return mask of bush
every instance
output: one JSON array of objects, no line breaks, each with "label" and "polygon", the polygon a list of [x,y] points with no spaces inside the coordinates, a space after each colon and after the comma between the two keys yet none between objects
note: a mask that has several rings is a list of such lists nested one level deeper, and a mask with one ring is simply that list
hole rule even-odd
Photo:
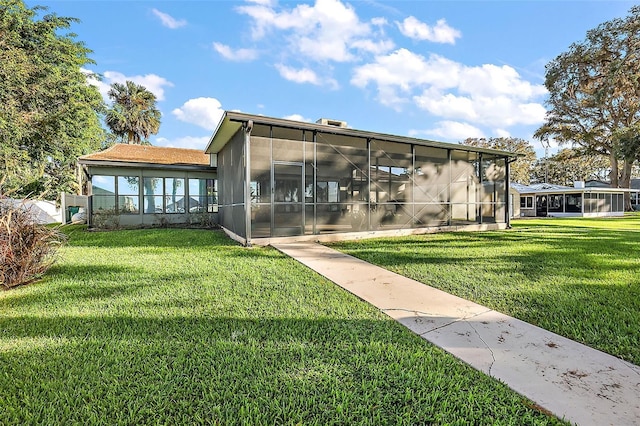
[{"label": "bush", "polygon": [[57,250],[67,238],[56,228],[37,223],[32,212],[22,204],[16,204],[10,203],[0,198],[0,279],[5,289],[30,283],[41,277],[54,262]]}]

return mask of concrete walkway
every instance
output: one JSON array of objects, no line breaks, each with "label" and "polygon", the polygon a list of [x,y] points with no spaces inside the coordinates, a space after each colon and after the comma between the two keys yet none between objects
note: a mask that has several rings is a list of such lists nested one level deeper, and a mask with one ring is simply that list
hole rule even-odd
[{"label": "concrete walkway", "polygon": [[430,342],[442,348],[477,369],[505,383],[513,389],[561,418],[579,425],[640,425],[640,367],[524,322],[436,289],[315,243],[272,244],[276,249],[290,256],[376,307]]}]

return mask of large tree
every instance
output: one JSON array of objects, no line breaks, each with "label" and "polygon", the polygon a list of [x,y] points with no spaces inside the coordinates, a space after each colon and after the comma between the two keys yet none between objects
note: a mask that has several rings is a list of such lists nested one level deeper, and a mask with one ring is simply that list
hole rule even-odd
[{"label": "large tree", "polygon": [[114,83],[107,94],[113,102],[106,115],[106,124],[116,136],[120,138],[123,143],[138,144],[148,143],[148,139],[151,134],[157,134],[160,126],[161,114],[157,108],[155,95],[143,86],[127,80],[125,84]]},{"label": "large tree", "polygon": [[610,165],[607,157],[600,155],[586,154],[581,150],[570,148],[564,148],[553,155],[540,159],[534,163],[532,174],[532,180],[536,183],[549,183],[568,186],[573,186],[575,181],[599,180],[607,180]]},{"label": "large tree", "polygon": [[640,68],[640,6],[634,6],[627,17],[608,21],[587,32],[585,40],[571,45],[568,50],[549,63],[546,68],[545,85],[549,92],[548,111],[545,122],[534,135],[543,140],[554,139],[562,144],[569,143],[589,153],[607,156],[610,162],[610,180],[613,187],[629,187],[631,172],[634,160],[624,145],[632,142],[622,137],[640,126],[640,80],[637,75]]},{"label": "large tree", "polygon": [[499,138],[469,138],[462,142],[462,144],[478,147],[489,148],[499,150],[507,151],[519,154],[518,159],[510,164],[510,181],[524,184],[529,184],[533,164],[536,160],[536,155],[532,145],[527,141],[523,139],[511,137],[501,137]]},{"label": "large tree", "polygon": [[28,8],[22,0],[0,0],[0,176],[0,193],[17,197],[31,195],[54,199],[63,191],[75,192],[78,188],[75,176],[75,165],[78,156],[98,149],[104,137],[98,114],[103,109],[103,101],[97,89],[87,83],[87,75],[83,72],[82,67],[93,62],[87,57],[91,51],[71,33],[66,32],[77,19],[45,13],[46,9],[41,7]]}]

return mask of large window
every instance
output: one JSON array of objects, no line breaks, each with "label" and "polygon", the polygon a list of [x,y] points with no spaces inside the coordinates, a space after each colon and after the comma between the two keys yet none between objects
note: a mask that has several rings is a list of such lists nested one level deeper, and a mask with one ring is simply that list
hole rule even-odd
[{"label": "large window", "polygon": [[218,211],[217,198],[217,181],[214,179],[188,179],[189,203],[189,213],[200,212],[208,212],[210,213]]},{"label": "large window", "polygon": [[92,180],[92,207],[94,212],[109,210],[123,214],[140,214],[140,195],[142,191],[142,209],[145,214],[166,214],[193,212],[217,212],[217,181],[213,179],[188,179],[188,188],[186,178],[162,177],[144,177],[141,181],[139,176],[109,176],[93,175]]},{"label": "large window", "polygon": [[164,178],[164,186],[165,208],[165,213],[185,213],[188,207],[185,197],[185,180],[181,178]]},{"label": "large window", "polygon": [[120,213],[131,214],[139,214],[139,177],[135,176],[118,176],[117,181],[118,209]]},{"label": "large window", "polygon": [[101,210],[110,210],[115,211],[116,207],[116,189],[115,184],[116,180],[115,176],[104,176],[96,175],[92,177],[92,207],[94,212],[97,212]]}]

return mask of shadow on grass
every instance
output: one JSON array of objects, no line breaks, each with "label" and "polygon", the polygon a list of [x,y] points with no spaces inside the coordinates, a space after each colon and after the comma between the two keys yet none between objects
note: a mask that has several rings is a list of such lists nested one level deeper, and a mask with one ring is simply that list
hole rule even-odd
[{"label": "shadow on grass", "polygon": [[498,383],[464,365],[408,332],[394,321],[289,318],[244,320],[226,317],[196,318],[145,318],[130,316],[40,318],[32,316],[0,319],[3,349],[0,354],[4,374],[0,378],[0,395],[4,403],[0,411],[0,423],[90,423],[94,422],[138,424],[147,423],[295,424],[299,423],[330,424],[370,423],[377,424],[459,423],[460,419],[476,424],[492,424],[497,420],[507,423],[556,424],[556,420],[530,408],[530,404]]},{"label": "shadow on grass", "polygon": [[221,230],[199,229],[190,229],[162,228],[107,231],[95,231],[75,228],[68,231],[70,236],[69,247],[115,247],[119,248],[134,247],[165,247],[169,248],[218,246],[225,247],[239,247],[239,244],[229,238]]}]

